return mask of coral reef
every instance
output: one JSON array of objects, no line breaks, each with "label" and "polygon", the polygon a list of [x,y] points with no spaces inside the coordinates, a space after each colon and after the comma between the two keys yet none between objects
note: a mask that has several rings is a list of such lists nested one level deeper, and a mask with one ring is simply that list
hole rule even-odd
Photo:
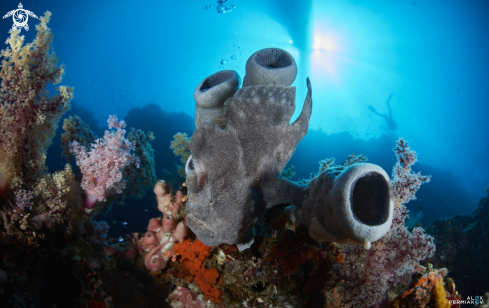
[{"label": "coral reef", "polygon": [[[45,88],[60,81],[65,69],[57,66],[57,59],[51,47],[53,36],[47,25],[51,15],[48,11],[36,27],[37,35],[33,43],[24,45],[24,37],[20,36],[19,31],[11,31],[7,43],[9,47],[1,52],[2,58],[0,101],[0,186],[0,307],[66,307],[111,306],[112,297],[107,294],[103,280],[97,275],[103,266],[120,268],[135,263],[138,251],[131,241],[121,252],[108,244],[107,233],[108,225],[101,222],[92,225],[82,211],[83,193],[80,183],[69,164],[59,171],[48,173],[45,163],[46,151],[51,143],[60,118],[69,108],[74,89],[66,87],[57,87],[58,94],[51,96]],[[84,144],[92,142],[94,137],[86,128],[75,126],[83,123],[78,119],[72,119],[65,141],[76,141],[76,137],[83,135]],[[147,153],[151,149],[146,141],[152,137],[133,130],[133,138],[136,148],[135,152],[139,157],[138,145]],[[138,158],[153,169],[152,156]],[[102,168],[102,160],[94,161],[94,168]],[[135,183],[144,183],[141,174],[135,174],[138,178]],[[111,252],[111,257],[106,256],[105,251]],[[136,189],[133,194],[142,193]]]},{"label": "coral reef", "polygon": [[[413,198],[419,186],[430,179],[410,170],[417,156],[401,138],[395,149],[398,161],[393,171],[392,187],[395,200],[392,225],[388,233],[366,250],[360,245],[343,245],[339,237],[318,238],[322,243],[311,238],[308,228],[288,219],[283,210],[290,204],[300,206],[307,194],[307,187],[289,181],[294,169],[283,170],[299,141],[306,133],[312,106],[310,84],[302,113],[295,123],[288,124],[295,108],[295,89],[288,86],[294,68],[287,54],[272,49],[255,53],[246,76],[262,76],[262,84],[276,78],[281,85],[250,85],[239,90],[225,101],[227,121],[222,128],[210,118],[200,123],[189,145],[186,135],[176,135],[172,148],[186,161],[187,181],[174,194],[163,180],[157,182],[154,173],[154,154],[150,145],[153,136],[134,129],[125,136],[124,123],[109,117],[109,128],[116,129],[99,140],[78,117],[67,119],[64,137],[68,161],[75,158],[80,170],[85,195],[69,163],[61,170],[49,174],[43,161],[61,115],[69,108],[72,90],[65,87],[58,88],[59,94],[50,97],[45,90],[48,84],[60,82],[64,69],[57,66],[51,47],[52,35],[46,24],[51,16],[48,12],[41,20],[35,41],[25,46],[18,31],[11,31],[8,50],[2,51],[0,128],[0,180],[0,305],[4,307],[148,307],[169,305],[176,307],[364,307],[390,303],[394,307],[430,306],[443,307],[460,298],[445,271],[422,268],[418,262],[434,254],[433,238],[417,227],[410,233],[404,224],[408,213],[404,204]],[[136,233],[117,240],[108,238],[109,225],[103,221],[92,221],[95,211],[87,217],[83,210],[94,208],[82,199],[100,200],[99,208],[130,195],[140,197],[155,182],[154,191],[161,217],[150,219],[144,236]],[[471,232],[485,232],[487,211],[487,197],[474,217],[460,219],[453,230],[441,223],[433,225],[451,236],[461,233],[476,237]],[[341,172],[365,167],[365,157],[352,155],[339,167],[332,159],[320,161],[320,172],[307,182],[313,185],[334,169],[339,179]],[[449,243],[435,260],[458,261]],[[372,181],[384,197],[388,181],[384,178]],[[210,91],[224,82],[208,83]],[[185,159],[190,148],[192,155]]]},{"label": "coral reef", "polygon": [[95,136],[80,118],[74,117],[66,120],[63,127],[67,129],[62,137],[62,141],[69,142],[62,147],[68,150],[67,159],[71,159],[73,154],[82,174],[82,187],[86,195],[84,200],[83,207],[84,212],[92,218],[109,203],[114,202],[122,203],[126,197],[140,198],[145,195],[145,190],[152,186],[156,181],[156,177],[154,169],[154,152],[149,142],[155,139],[151,132],[146,134],[140,130],[132,128],[125,139],[125,121],[118,122],[114,114],[108,118],[109,129],[116,128],[116,132],[105,131],[104,138],[97,139],[90,145],[91,149],[87,152],[87,146],[81,144],[88,144]]},{"label": "coral reef", "polygon": [[178,191],[173,201],[171,201],[171,195],[165,182],[161,180],[156,183],[154,190],[158,203],[158,209],[163,215],[161,219],[153,218],[149,221],[147,231],[139,243],[142,250],[146,252],[144,261],[147,269],[156,272],[163,270],[167,265],[168,260],[175,256],[173,248],[176,242],[182,242],[188,233],[188,226],[184,223],[180,214],[183,197],[181,192]]},{"label": "coral reef", "polygon": [[482,270],[487,267],[487,257],[489,254],[489,188],[486,188],[487,196],[481,199],[477,207],[471,215],[456,215],[450,218],[435,220],[426,231],[435,237],[435,242],[437,246],[437,250],[434,256],[429,261],[437,267],[446,267],[450,271],[450,275],[458,282],[460,292],[463,294],[482,297],[485,292],[489,289],[489,282],[486,271]]},{"label": "coral reef", "polygon": [[1,79],[0,132],[2,136],[0,143],[0,181],[2,193],[0,197],[0,215],[3,221],[1,229],[5,231],[7,236],[15,238],[24,245],[35,246],[44,238],[46,232],[54,231],[56,225],[66,220],[73,221],[73,216],[81,203],[80,189],[70,166],[66,165],[64,170],[49,174],[45,165],[45,154],[57,127],[57,123],[62,114],[70,108],[70,101],[73,95],[73,89],[66,87],[58,87],[59,95],[50,96],[46,88],[50,83],[60,83],[65,67],[57,67],[57,59],[51,47],[53,36],[47,25],[51,15],[48,11],[36,27],[37,35],[33,43],[24,45],[24,37],[16,30],[10,31],[10,37],[6,40],[9,47],[1,52],[3,59],[0,74]]},{"label": "coral reef", "polygon": [[453,282],[449,278],[446,284],[444,284],[443,279],[447,274],[447,269],[433,270],[430,265],[428,268],[421,267],[419,272],[414,273],[406,290],[401,293],[396,299],[389,303],[389,306],[395,308],[406,308],[417,307],[422,308],[426,307],[445,308],[459,308],[460,304],[451,304],[460,301],[460,297],[455,290]]},{"label": "coral reef", "polygon": [[[428,307],[443,307],[448,301],[460,298],[451,279],[446,277],[446,270],[426,269],[418,263],[434,253],[433,238],[425,234],[421,228],[415,228],[412,233],[403,225],[408,213],[401,201],[396,199],[391,229],[383,238],[373,243],[370,250],[365,250],[362,245],[345,245],[328,241],[318,242],[311,238],[306,227],[290,221],[284,213],[285,204],[271,208],[255,226],[256,231],[255,240],[249,249],[239,252],[236,245],[222,244],[216,247],[204,246],[191,231],[185,241],[174,245],[175,258],[171,259],[164,270],[153,274],[157,281],[165,281],[177,286],[178,290],[168,299],[176,308],[182,301],[198,307],[222,307],[274,307],[374,307],[387,304],[389,299],[392,307],[417,307],[422,304]],[[334,166],[334,159],[320,161],[320,167],[337,168],[348,168],[366,160],[364,156],[351,155],[341,166]],[[398,157],[411,157],[415,155],[404,140],[399,140],[396,147],[403,143],[403,151],[397,153]],[[399,190],[412,181],[402,182],[410,176],[405,176],[400,179],[395,178]],[[183,196],[181,205],[186,208],[189,202]],[[402,169],[407,173],[411,169]]]},{"label": "coral reef", "polygon": [[[413,175],[410,168],[415,161],[415,154],[403,139],[398,139],[395,150],[398,161],[394,167],[392,183],[396,183],[394,187],[394,196],[407,196],[402,193],[409,189],[411,193],[407,198],[396,198],[392,225],[388,233],[378,241],[373,243],[369,251],[358,245],[340,245],[340,249],[345,257],[344,263],[333,265],[332,278],[327,284],[327,288],[334,293],[341,294],[339,302],[344,305],[349,304],[355,307],[367,307],[379,304],[386,299],[388,290],[402,289],[410,276],[416,269],[420,261],[434,255],[435,247],[433,237],[425,234],[421,228],[414,228],[412,233],[403,225],[408,213],[403,202],[414,198],[414,194],[417,189],[411,189],[413,179],[421,182],[427,178],[419,174]],[[403,165],[399,162],[405,161],[405,157],[410,159],[410,164]],[[394,296],[396,292],[389,294],[390,298]]]},{"label": "coral reef", "polygon": [[124,198],[128,197],[139,198],[145,196],[147,190],[152,187],[157,180],[155,172],[154,151],[150,143],[155,138],[152,132],[146,133],[139,129],[131,128],[131,129],[127,136],[128,141],[134,144],[135,149],[134,154],[139,160],[139,168],[134,168],[133,165],[126,166],[123,171],[123,175],[127,182],[127,187],[122,194],[117,195],[117,202],[122,203]]},{"label": "coral reef", "polygon": [[183,287],[178,286],[172,293],[170,296],[171,302],[171,306],[174,307],[200,308],[208,307],[205,302],[194,293],[188,289]]},{"label": "coral reef", "polygon": [[92,132],[87,124],[85,124],[81,118],[77,116],[73,116],[64,120],[62,129],[63,128],[64,132],[61,137],[61,146],[63,149],[62,155],[66,157],[67,161],[71,162],[76,159],[70,151],[70,146],[72,142],[76,141],[80,145],[86,148],[90,148],[90,146],[97,138],[96,134]]},{"label": "coral reef", "polygon": [[176,254],[181,256],[180,264],[188,270],[189,275],[184,278],[187,282],[194,281],[202,292],[205,298],[215,303],[219,303],[222,302],[218,288],[218,281],[219,273],[215,267],[207,268],[203,267],[204,261],[211,253],[211,247],[204,245],[200,240],[196,239],[193,243],[188,239],[181,243],[177,243],[173,249]]},{"label": "coral reef", "polygon": [[489,292],[487,292],[483,295],[485,296],[478,296],[474,299],[475,303],[475,307],[480,308],[488,308],[489,306]]},{"label": "coral reef", "polygon": [[[315,178],[320,174],[327,169],[337,167],[335,164],[335,158],[328,158],[319,161],[319,168],[317,172],[314,172],[310,173],[310,175],[309,179],[302,179],[297,182],[302,185],[307,185]],[[368,159],[367,157],[362,154],[358,155],[352,154],[350,154],[347,160],[342,162],[341,167],[345,168],[356,163],[365,163]]]},{"label": "coral reef", "polygon": [[312,237],[319,241],[333,240],[338,242],[361,243],[366,247],[386,234],[391,225],[393,209],[393,199],[389,176],[380,167],[370,164],[357,164],[363,157],[349,157],[347,164],[354,165],[345,169],[323,172],[307,186],[299,185],[282,176],[283,170],[299,142],[307,132],[309,120],[312,110],[311,85],[307,79],[308,92],[300,117],[292,124],[288,124],[295,109],[295,87],[289,87],[296,77],[297,69],[294,59],[285,51],[273,48],[259,50],[249,58],[246,68],[247,72],[243,87],[234,93],[238,84],[236,74],[231,71],[221,71],[203,81],[197,88],[194,94],[197,105],[221,106],[217,112],[222,121],[221,112],[227,111],[225,123],[217,123],[213,117],[199,124],[192,137],[190,147],[191,155],[186,164],[186,181],[189,192],[189,201],[186,208],[188,225],[206,245],[237,244],[240,251],[250,247],[254,238],[254,226],[267,210],[276,205],[286,203],[294,205],[287,211],[294,222],[306,224]]},{"label": "coral reef", "polygon": [[64,112],[68,110],[73,93],[73,89],[66,87],[57,87],[59,94],[50,96],[46,89],[49,84],[59,83],[64,72],[64,66],[57,67],[57,59],[51,47],[53,36],[47,25],[51,15],[48,11],[36,27],[37,31],[36,38],[32,43],[24,45],[24,37],[20,35],[20,31],[11,31],[6,43],[10,46],[1,52],[2,57],[0,111],[0,172],[2,176],[1,184],[3,191],[0,198],[0,265],[2,292],[0,292],[0,303],[5,307],[35,307],[41,304],[45,306],[56,303],[60,306],[69,307],[77,304],[81,299],[80,294],[84,283],[77,279],[85,275],[86,263],[80,258],[75,258],[78,250],[83,248],[84,220],[78,215],[82,200],[82,192],[69,164],[64,169],[50,174],[45,165],[46,151],[56,130],[58,121]]},{"label": "coral reef", "polygon": [[50,96],[46,88],[50,83],[55,84],[60,82],[64,73],[64,66],[57,67],[57,59],[51,47],[53,36],[47,25],[52,14],[48,12],[40,19],[41,23],[36,26],[37,34],[33,42],[24,46],[24,37],[20,35],[20,30],[10,30],[10,36],[6,42],[9,47],[0,53],[3,59],[0,74],[2,81],[0,91],[1,95],[0,116],[0,169],[6,180],[5,190],[12,190],[33,185],[46,173],[45,160],[45,154],[57,127],[57,123],[62,115],[70,108],[70,102],[73,96],[73,88],[62,86],[56,88],[59,94]]},{"label": "coral reef", "polygon": [[[188,301],[200,307],[241,307],[245,306],[254,307],[318,307],[325,303],[323,285],[331,277],[328,273],[331,269],[331,262],[342,262],[340,251],[329,243],[319,244],[311,239],[303,225],[293,231],[283,212],[284,205],[269,210],[258,226],[257,239],[251,248],[243,252],[239,252],[235,245],[221,245],[217,247],[204,246],[191,232],[185,241],[174,245],[175,257],[168,264],[165,270],[152,274],[157,281],[170,283],[177,286],[178,293],[173,293],[168,299],[176,308],[178,303]],[[183,300],[180,294],[185,294],[188,298]]]},{"label": "coral reef", "polygon": [[[207,300],[217,303],[222,302],[220,298],[220,292],[217,288],[217,280],[219,274],[216,268],[203,268],[203,261],[210,255],[211,247],[205,246],[197,238],[192,242],[186,238],[188,233],[188,227],[185,223],[185,213],[182,207],[183,203],[187,200],[187,196],[184,197],[181,191],[177,191],[173,199],[165,182],[161,180],[156,183],[154,190],[158,204],[158,209],[162,212],[163,216],[161,220],[157,218],[152,218],[149,222],[147,231],[142,238],[137,241],[140,250],[144,255],[144,263],[147,269],[157,275],[161,274],[161,271],[166,268],[170,259],[175,262],[178,256],[181,270],[180,274],[187,283],[195,282],[199,289]],[[190,295],[190,302],[195,302],[191,294],[182,289],[181,292],[185,292],[185,298]],[[171,298],[176,301],[175,296],[180,296],[174,292]]]}]

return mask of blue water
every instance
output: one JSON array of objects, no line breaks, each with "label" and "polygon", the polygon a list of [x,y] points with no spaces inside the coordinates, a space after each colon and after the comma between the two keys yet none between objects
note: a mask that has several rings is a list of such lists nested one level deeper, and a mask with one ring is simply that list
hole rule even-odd
[{"label": "blue water", "polygon": [[[408,205],[413,212],[423,211],[425,225],[434,218],[471,213],[489,183],[488,137],[489,97],[488,77],[489,57],[489,2],[482,0],[455,1],[447,0],[419,1],[352,1],[298,0],[284,1],[228,0],[236,7],[230,12],[218,15],[216,0],[160,1],[22,1],[25,8],[40,16],[48,10],[54,14],[49,25],[55,35],[54,48],[66,71],[62,84],[76,88],[72,113],[78,113],[101,136],[109,114],[116,114],[133,127],[155,131],[156,174],[160,176],[162,168],[172,169],[178,161],[168,149],[171,137],[178,131],[192,133],[194,110],[193,91],[202,79],[221,69],[234,69],[243,77],[246,60],[253,52],[266,47],[277,47],[287,50],[295,57],[299,70],[297,80],[297,110],[300,111],[305,94],[305,77],[311,77],[314,104],[309,133],[299,146],[289,165],[294,164],[298,173],[295,179],[306,177],[317,168],[318,159],[336,157],[338,163],[351,153],[364,154],[390,172],[395,160],[392,149],[397,138],[403,136],[420,155],[416,170],[433,176],[432,182],[421,187],[417,200]],[[128,231],[157,214],[150,191],[145,202],[131,200],[108,218],[112,232],[124,233],[120,222],[128,221]],[[4,48],[12,18],[0,19],[0,48]],[[22,30],[28,43],[34,38],[37,19],[29,18],[30,31]],[[17,8],[19,1],[2,0],[0,7],[2,14]],[[59,158],[58,143],[54,142],[49,152]],[[51,164],[49,168],[60,168],[59,160]],[[140,215],[134,215],[135,207]]]}]

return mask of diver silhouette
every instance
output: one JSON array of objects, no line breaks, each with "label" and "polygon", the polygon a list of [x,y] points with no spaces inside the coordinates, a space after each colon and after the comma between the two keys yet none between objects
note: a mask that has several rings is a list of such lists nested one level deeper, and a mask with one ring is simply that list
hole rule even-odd
[{"label": "diver silhouette", "polygon": [[376,109],[371,105],[368,106],[368,109],[373,112],[373,113],[382,117],[385,121],[389,130],[395,131],[397,128],[397,123],[393,120],[391,107],[390,105],[390,101],[393,95],[393,93],[392,92],[386,102],[388,109],[388,115],[382,114],[376,111]]}]

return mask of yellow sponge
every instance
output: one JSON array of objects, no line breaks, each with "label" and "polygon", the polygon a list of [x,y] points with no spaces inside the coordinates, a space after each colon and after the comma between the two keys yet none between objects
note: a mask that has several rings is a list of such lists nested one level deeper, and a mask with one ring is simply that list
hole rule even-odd
[{"label": "yellow sponge", "polygon": [[436,284],[432,290],[432,301],[434,305],[433,307],[438,308],[450,308],[450,306],[449,302],[447,298],[447,294],[443,286],[443,279],[439,279],[441,280]]}]

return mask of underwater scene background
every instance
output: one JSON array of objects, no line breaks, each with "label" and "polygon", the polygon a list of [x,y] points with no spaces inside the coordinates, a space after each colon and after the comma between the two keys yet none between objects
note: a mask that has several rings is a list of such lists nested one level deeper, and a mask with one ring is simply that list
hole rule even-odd
[{"label": "underwater scene background", "polygon": [[[489,180],[488,143],[489,87],[489,3],[485,1],[326,1],[322,0],[118,1],[42,1],[22,1],[22,8],[38,16],[28,18],[29,30],[21,29],[25,45],[36,39],[36,27],[47,10],[52,13],[48,26],[54,35],[51,46],[59,60],[57,67],[64,63],[64,76],[51,61],[24,50],[21,59],[30,53],[34,62],[23,67],[3,53],[0,122],[0,156],[0,170],[7,182],[0,180],[0,256],[0,307],[257,307],[456,307],[470,305],[487,306],[489,245]],[[188,227],[184,205],[192,201],[192,187],[181,186],[185,179],[184,167],[192,148],[188,142],[196,130],[194,90],[204,79],[221,70],[235,70],[244,79],[248,60],[254,53],[265,48],[277,48],[290,54],[297,66],[295,111],[289,123],[297,121],[309,95],[306,78],[310,78],[313,105],[307,132],[285,167],[282,178],[305,185],[327,168],[347,168],[366,161],[384,168],[388,175],[398,165],[419,182],[403,184],[417,197],[402,199],[397,189],[403,177],[392,175],[395,199],[394,222],[389,233],[369,250],[334,239],[316,241],[309,230],[284,213],[287,202],[281,202],[253,223],[256,235],[254,245],[245,250],[227,241],[209,248],[196,239],[197,228]],[[112,169],[124,169],[121,185],[88,207],[89,191],[82,183],[89,172],[79,168],[83,151],[69,150],[73,140],[87,148],[109,128],[123,129],[113,120],[110,128],[107,121],[112,114],[126,123],[127,139],[135,144],[114,156],[128,158]],[[161,253],[167,260],[164,267],[151,267],[151,244],[144,242],[153,222],[163,228],[165,215],[173,216],[175,225],[165,231],[176,246]],[[53,81],[75,90],[61,90],[61,99],[36,114],[10,106],[32,98],[32,106],[42,106],[42,89],[57,93]],[[10,15],[0,21],[0,49],[7,50],[13,22]],[[21,83],[21,72],[34,72],[45,65],[49,74],[41,74],[39,83]],[[21,8],[17,1],[3,0],[0,5],[2,15]],[[159,193],[154,183],[162,179],[167,182]],[[100,156],[86,163],[97,169]],[[36,46],[50,46],[49,35]],[[138,160],[140,171],[126,171]],[[26,92],[14,90],[16,84],[26,87]],[[30,136],[16,139],[14,131]],[[125,143],[124,137],[106,143]],[[416,164],[405,164],[410,156]],[[87,216],[83,210],[96,208]]]}]

